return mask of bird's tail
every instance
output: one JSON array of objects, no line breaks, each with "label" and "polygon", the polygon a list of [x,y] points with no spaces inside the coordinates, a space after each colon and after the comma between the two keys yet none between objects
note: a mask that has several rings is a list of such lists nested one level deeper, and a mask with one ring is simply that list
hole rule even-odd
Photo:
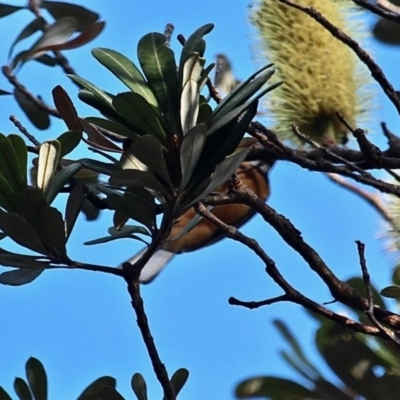
[{"label": "bird's tail", "polygon": [[[176,254],[162,249],[159,249],[153,254],[141,271],[139,279],[140,283],[146,284],[151,282],[161,271],[172,259]],[[133,264],[139,260],[143,255],[148,248],[145,248],[129,259],[125,261],[131,264]],[[122,268],[122,264],[118,267]]]}]

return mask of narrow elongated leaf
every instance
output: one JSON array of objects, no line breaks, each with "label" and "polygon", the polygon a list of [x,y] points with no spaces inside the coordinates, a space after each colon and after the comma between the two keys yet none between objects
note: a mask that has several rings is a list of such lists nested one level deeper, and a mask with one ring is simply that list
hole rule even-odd
[{"label": "narrow elongated leaf", "polygon": [[[98,149],[105,150],[111,152],[116,152],[120,153],[121,149],[103,135],[100,132],[97,128],[89,123],[85,120],[81,118],[78,118],[82,126],[84,131],[88,136],[88,140],[83,139],[87,143]],[[132,132],[132,136],[137,137],[133,134]]]},{"label": "narrow elongated leaf", "polygon": [[116,379],[109,376],[104,376],[99,378],[92,382],[89,386],[85,388],[83,392],[78,396],[78,400],[84,400],[85,397],[88,396],[96,394],[103,386],[112,387],[116,387]]},{"label": "narrow elongated leaf", "polygon": [[134,131],[143,135],[148,134],[154,135],[163,140],[164,140],[166,134],[162,125],[162,123],[154,108],[140,95],[130,92],[126,92],[117,95],[113,100],[113,105],[117,112],[133,127]]},{"label": "narrow elongated leaf", "polygon": [[82,138],[82,132],[80,131],[67,131],[61,135],[56,139],[61,145],[60,155],[60,159],[74,150],[79,144]]},{"label": "narrow elongated leaf", "polygon": [[48,55],[49,54],[44,54],[40,56],[33,60],[47,66],[54,67],[59,64],[56,58]]},{"label": "narrow elongated leaf", "polygon": [[[0,166],[0,173],[8,183],[14,192],[17,192],[23,189],[26,185],[26,168],[24,173],[21,168],[21,164],[19,162],[17,154],[11,141],[7,139],[4,135],[0,134],[0,157],[1,161]],[[18,149],[18,155],[21,155],[22,151],[20,145],[17,145]],[[25,160],[21,160],[23,165]]]},{"label": "narrow elongated leaf", "polygon": [[65,221],[66,239],[68,239],[72,231],[79,214],[82,208],[83,203],[85,199],[84,188],[82,184],[76,184],[73,188],[68,198],[65,214]]},{"label": "narrow elongated leaf", "polygon": [[14,270],[5,272],[0,274],[0,284],[8,285],[13,286],[18,286],[30,283],[38,277],[44,270],[40,269],[28,269],[21,268]]},{"label": "narrow elongated leaf", "polygon": [[9,395],[4,389],[4,388],[0,386],[0,400],[12,400],[12,399]]},{"label": "narrow elongated leaf", "polygon": [[205,124],[199,124],[189,131],[184,138],[181,146],[180,153],[181,167],[182,177],[181,188],[185,188],[192,176],[193,172],[195,169],[202,153],[206,137],[207,127]]},{"label": "narrow elongated leaf", "polygon": [[131,386],[138,400],[148,400],[147,393],[147,388],[146,383],[142,375],[138,373],[135,373],[132,377],[131,382]]},{"label": "narrow elongated leaf", "polygon": [[400,298],[400,286],[396,286],[392,285],[393,286],[388,286],[381,290],[380,294],[385,297],[392,298]]},{"label": "narrow elongated leaf", "polygon": [[55,175],[49,188],[48,192],[46,196],[48,203],[51,204],[54,199],[64,186],[64,185],[68,183],[72,177],[80,171],[83,166],[81,162],[77,162],[72,164],[65,167]]},{"label": "narrow elongated leaf", "polygon": [[7,253],[3,254],[0,254],[0,265],[17,268],[30,269],[38,269],[42,270],[48,268],[50,264],[48,261],[37,261],[38,257],[21,255],[13,253]]},{"label": "narrow elongated leaf", "polygon": [[46,53],[50,47],[66,42],[76,29],[77,25],[77,19],[70,17],[63,17],[59,19],[44,32],[41,38],[36,42],[32,46],[29,50],[18,54],[14,59],[12,63],[14,66],[20,62],[25,62],[31,59],[36,58]]},{"label": "narrow elongated leaf", "polygon": [[40,147],[39,152],[38,165],[37,186],[42,189],[44,193],[48,192],[52,179],[56,172],[60,158],[61,150],[61,146],[59,142],[55,140],[51,140],[43,143]]},{"label": "narrow elongated leaf", "polygon": [[203,69],[204,60],[200,59],[200,56],[196,53],[190,55],[184,65],[182,88],[180,103],[180,113],[182,130],[184,135],[193,127],[195,126],[197,120],[199,109],[199,81],[201,73]]},{"label": "narrow elongated leaf", "polygon": [[238,385],[235,391],[235,395],[239,398],[258,397],[284,399],[296,399],[294,398],[312,400],[321,398],[316,396],[313,392],[293,381],[276,377],[258,377],[245,380],[245,381]]},{"label": "narrow elongated leaf", "polygon": [[24,182],[24,186],[27,185],[27,147],[24,140],[18,135],[14,134],[10,134],[7,138],[10,142],[14,149],[20,168],[21,172]]},{"label": "narrow elongated leaf", "polygon": [[168,173],[164,158],[163,150],[158,140],[154,137],[150,135],[146,135],[134,140],[129,149],[129,153],[136,158],[145,165],[152,171],[155,172],[172,188],[172,184]]},{"label": "narrow elongated leaf", "polygon": [[118,232],[115,228],[109,229],[110,236],[103,237],[89,241],[88,241],[83,244],[88,245],[92,245],[105,243],[116,240],[125,238],[138,240],[142,242],[147,245],[148,243],[136,235],[139,234],[150,236],[150,233],[146,229],[141,226],[124,225]]},{"label": "narrow elongated leaf", "polygon": [[25,26],[23,29],[14,40],[9,50],[8,55],[8,60],[11,56],[14,48],[16,44],[23,40],[27,38],[38,31],[43,29],[45,25],[45,21],[42,17],[38,17]]},{"label": "narrow elongated leaf", "polygon": [[143,71],[148,81],[149,85],[158,101],[158,103],[163,111],[169,124],[172,134],[180,134],[177,118],[178,96],[178,82],[176,68],[176,64],[173,51],[166,45],[166,40],[165,35],[158,33],[150,33],[141,38],[138,44],[138,57]]},{"label": "narrow elongated leaf", "polygon": [[122,170],[119,167],[119,166],[90,159],[82,159],[78,161],[84,166],[84,167],[96,172],[107,175],[111,175],[120,171]]},{"label": "narrow elongated leaf", "polygon": [[47,400],[47,378],[46,373],[42,364],[39,360],[31,356],[26,363],[26,376],[35,400]]},{"label": "narrow elongated leaf", "polygon": [[[25,381],[21,378],[17,377],[14,381],[14,389],[16,393],[20,400],[33,400],[29,387]],[[4,275],[2,273],[0,276],[1,279],[1,275]]]},{"label": "narrow elongated leaf", "polygon": [[138,137],[140,136],[133,131],[133,130],[118,122],[110,121],[112,120],[96,117],[87,117],[83,120],[93,125],[97,126],[108,131],[121,136],[121,139],[126,138],[132,138],[133,136]]},{"label": "narrow elongated leaf", "polygon": [[21,91],[15,87],[13,94],[15,99],[22,110],[26,115],[30,121],[37,129],[44,130],[49,128],[50,124],[50,118],[47,112],[42,110],[33,102]]},{"label": "narrow elongated leaf", "polygon": [[82,126],[79,120],[77,112],[69,96],[65,90],[58,84],[52,91],[54,103],[56,107],[62,118],[66,124],[69,130],[74,131],[82,131]]},{"label": "narrow elongated leaf", "polygon": [[149,87],[144,77],[140,71],[133,62],[123,55],[112,49],[100,48],[96,48],[92,50],[93,56],[103,65],[108,69],[129,88],[132,92],[142,96],[148,103],[156,107],[158,107],[157,101],[153,93]]},{"label": "narrow elongated leaf", "polygon": [[16,194],[11,187],[8,182],[4,179],[2,175],[0,175],[0,207],[4,208],[7,211],[11,212],[16,211],[15,203],[16,199]]},{"label": "narrow elongated leaf", "polygon": [[201,76],[199,82],[199,92],[202,90],[206,83],[208,78],[209,73],[210,73],[215,66],[215,63],[212,63],[202,71]]},{"label": "narrow elongated leaf", "polygon": [[213,175],[210,182],[205,190],[196,195],[195,199],[190,201],[186,206],[191,205],[200,200],[219,186],[227,181],[233,174],[246,157],[250,149],[245,148],[227,157],[216,167]]},{"label": "narrow elongated leaf", "polygon": [[7,16],[17,11],[24,9],[26,7],[18,6],[14,6],[6,4],[0,4],[0,18]]},{"label": "narrow elongated leaf", "polygon": [[125,186],[144,187],[148,189],[153,190],[158,193],[165,197],[169,198],[170,194],[152,174],[148,172],[137,170],[123,170],[115,173],[110,177],[109,182],[113,185]]},{"label": "narrow elongated leaf", "polygon": [[0,227],[3,232],[17,243],[24,247],[39,253],[44,254],[48,254],[35,231],[29,223],[23,218],[20,215],[12,213],[4,213],[0,215]]},{"label": "narrow elongated leaf", "polygon": [[57,209],[47,206],[41,209],[40,216],[41,220],[44,231],[46,234],[46,244],[48,248],[52,249],[54,255],[58,257],[66,258],[66,250],[65,243],[66,245],[65,229],[64,222],[61,213]]},{"label": "narrow elongated leaf", "polygon": [[40,6],[48,11],[53,18],[57,20],[64,17],[69,16],[75,18],[78,22],[76,30],[81,31],[85,29],[91,25],[99,19],[99,14],[79,5],[65,2],[42,0]]}]

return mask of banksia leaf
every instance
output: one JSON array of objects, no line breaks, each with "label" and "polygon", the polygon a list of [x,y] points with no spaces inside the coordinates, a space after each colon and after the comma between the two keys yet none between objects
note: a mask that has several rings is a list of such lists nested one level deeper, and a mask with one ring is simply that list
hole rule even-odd
[{"label": "banksia leaf", "polygon": [[[261,0],[251,12],[251,21],[258,30],[260,39],[255,49],[275,65],[277,78],[285,83],[272,93],[267,104],[269,114],[274,120],[276,133],[284,139],[290,139],[293,143],[300,144],[300,140],[292,132],[291,125],[297,125],[300,131],[318,143],[333,144],[346,142],[346,129],[337,117],[337,113],[341,113],[350,126],[355,127],[359,116],[366,112],[368,107],[368,94],[364,88],[368,81],[366,72],[360,62],[348,47],[334,37],[322,26],[300,10],[288,6],[276,0]],[[302,6],[313,7],[334,25],[356,39],[360,38],[359,21],[356,21],[356,12],[352,2],[335,0],[300,0],[295,3]]]}]

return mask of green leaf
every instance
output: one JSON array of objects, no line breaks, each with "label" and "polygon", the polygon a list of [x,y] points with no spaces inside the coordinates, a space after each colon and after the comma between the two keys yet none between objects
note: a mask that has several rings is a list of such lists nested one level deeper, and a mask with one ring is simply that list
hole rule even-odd
[{"label": "green leaf", "polygon": [[73,188],[68,198],[66,206],[65,217],[65,221],[66,239],[68,240],[78,217],[80,211],[81,211],[84,200],[85,200],[84,187],[82,184],[76,184]]},{"label": "green leaf", "polygon": [[40,212],[40,216],[43,228],[46,235],[45,240],[47,247],[51,249],[56,256],[65,259],[67,259],[65,243],[66,245],[65,229],[64,222],[61,213],[56,209],[47,205],[46,207],[42,208]]},{"label": "green leaf", "polygon": [[157,139],[153,136],[149,135],[145,135],[133,141],[133,142],[129,148],[126,152],[132,156],[136,158],[142,163],[147,166],[150,170],[157,173],[171,189],[172,187],[171,180],[166,167],[163,151],[161,145]]},{"label": "green leaf", "polygon": [[204,52],[201,51],[203,47],[203,36],[211,32],[214,28],[214,24],[209,23],[204,25],[196,30],[187,40],[182,50],[179,66],[181,70],[189,55],[196,52],[203,56]]},{"label": "green leaf", "polygon": [[182,142],[180,151],[181,171],[182,175],[181,188],[185,188],[187,184],[190,180],[200,158],[204,147],[206,137],[207,127],[205,124],[199,124],[191,129],[187,133]]},{"label": "green leaf", "polygon": [[[20,400],[33,400],[32,395],[28,386],[26,382],[21,378],[17,377],[14,381],[14,389],[16,393]],[[0,277],[4,274],[1,274],[0,276]]]},{"label": "green leaf", "polygon": [[88,123],[93,124],[101,128],[117,134],[128,138],[139,137],[139,135],[131,129],[122,124],[118,122],[116,122],[106,119],[95,117],[88,117],[84,120],[88,122]]},{"label": "green leaf", "polygon": [[38,277],[44,270],[42,269],[29,269],[22,268],[14,270],[5,272],[0,274],[0,284],[8,285],[13,286],[18,286],[30,283]]},{"label": "green leaf", "polygon": [[238,398],[257,397],[265,397],[273,399],[300,399],[309,400],[318,399],[322,400],[319,396],[315,396],[314,393],[305,387],[293,381],[276,377],[257,377],[255,378],[247,379],[241,383],[236,387],[235,394]]},{"label": "green leaf", "polygon": [[107,195],[107,202],[111,208],[144,225],[150,230],[154,229],[156,222],[155,208],[154,203],[142,201],[143,199],[128,192],[127,192],[122,196],[114,193]]},{"label": "green leaf", "polygon": [[58,65],[58,62],[56,58],[48,55],[49,54],[44,54],[33,60],[42,64],[50,67],[54,67]]},{"label": "green leaf", "polygon": [[165,142],[165,134],[162,122],[153,106],[152,106],[140,95],[130,92],[126,92],[117,95],[113,100],[113,105],[117,112],[133,127],[134,131],[142,135],[149,134],[156,136]]},{"label": "green leaf", "polygon": [[120,167],[116,165],[108,163],[106,163],[91,159],[82,159],[78,161],[83,165],[81,166],[83,166],[88,169],[104,175],[111,175],[121,171]]},{"label": "green leaf", "polygon": [[171,383],[174,389],[175,395],[177,396],[185,384],[189,376],[189,372],[188,370],[184,368],[179,368],[173,375],[171,379]]},{"label": "green leaf", "polygon": [[7,181],[4,179],[2,175],[0,175],[0,206],[4,208],[7,211],[11,212],[16,211],[15,203],[16,201],[16,195],[15,193]]},{"label": "green leaf", "polygon": [[36,261],[41,257],[33,256],[29,256],[12,253],[4,252],[6,253],[0,253],[0,265],[16,268],[31,269],[38,269],[42,270],[47,268],[50,266],[50,262],[46,261]]},{"label": "green leaf", "polygon": [[77,112],[74,106],[72,101],[66,91],[58,84],[52,91],[53,100],[57,110],[66,124],[70,131],[82,131],[82,126],[79,120]]},{"label": "green leaf", "polygon": [[26,375],[32,392],[35,400],[47,400],[47,378],[46,373],[42,364],[39,360],[31,356],[26,363]]},{"label": "green leaf", "polygon": [[[78,118],[83,128],[84,132],[88,135],[88,139],[83,139],[86,143],[96,148],[96,149],[105,150],[108,152],[115,152],[120,153],[121,149],[103,135],[99,131],[96,127],[92,125],[82,118]],[[133,132],[131,136],[135,137],[137,136]]]},{"label": "green leaf", "polygon": [[75,163],[71,164],[57,172],[52,181],[46,196],[48,203],[51,204],[54,199],[64,186],[64,185],[68,183],[71,179],[83,166],[79,161]]},{"label": "green leaf", "polygon": [[47,193],[50,187],[51,182],[57,170],[58,164],[60,159],[61,149],[61,145],[57,140],[45,141],[40,147],[39,152],[38,164],[37,185],[44,193]]},{"label": "green leaf", "polygon": [[0,4],[0,18],[7,16],[15,12],[20,10],[25,9],[25,7],[19,6],[15,6],[4,4]]},{"label": "green leaf", "polygon": [[21,172],[23,180],[25,187],[27,184],[27,147],[24,140],[18,135],[14,134],[10,134],[7,138],[10,142],[14,149],[18,162]]},{"label": "green leaf", "polygon": [[154,176],[154,175],[148,172],[137,170],[123,170],[115,173],[110,177],[109,182],[113,185],[124,186],[143,187],[152,190],[166,198],[170,198],[171,194],[167,190]]},{"label": "green leaf", "polygon": [[71,131],[71,130],[66,132],[61,135],[56,139],[61,145],[60,158],[62,158],[74,150],[79,144],[82,138],[82,132],[80,131]]},{"label": "green leaf", "polygon": [[180,114],[182,130],[184,135],[196,125],[199,109],[199,81],[201,73],[203,69],[204,61],[197,53],[194,53],[189,56],[184,65],[182,87],[180,103]]},{"label": "green leaf", "polygon": [[23,28],[23,29],[14,40],[9,50],[8,55],[8,59],[10,58],[14,48],[16,44],[23,40],[27,38],[38,31],[42,30],[45,26],[45,22],[43,18],[39,17],[33,20],[27,25]]},{"label": "green leaf", "polygon": [[[26,168],[24,173],[21,169],[21,166],[18,159],[17,154],[11,141],[7,139],[4,135],[0,134],[0,158],[1,156],[0,173],[8,183],[12,189],[16,193],[21,190],[26,186]],[[19,147],[18,154],[19,156],[21,154],[21,150]]]},{"label": "green leaf", "polygon": [[52,1],[47,1],[45,0],[41,2],[40,7],[46,9],[55,20],[68,16],[76,19],[78,23],[76,29],[77,31],[81,31],[85,29],[91,25],[99,19],[99,14],[77,4],[72,4],[64,2]]},{"label": "green leaf", "polygon": [[35,231],[29,223],[23,218],[19,215],[14,213],[4,213],[0,215],[0,227],[2,231],[6,234],[13,240],[20,245],[41,254],[48,254]]},{"label": "green leaf", "polygon": [[138,400],[148,400],[147,393],[147,388],[146,383],[143,377],[140,373],[135,373],[132,377],[131,382],[131,386]]},{"label": "green leaf", "polygon": [[15,88],[13,93],[15,99],[22,110],[30,121],[37,129],[44,130],[48,129],[50,125],[50,119],[49,114],[41,109],[32,101],[20,90]]},{"label": "green leaf", "polygon": [[115,50],[104,48],[96,48],[92,50],[93,56],[103,65],[108,69],[129,88],[132,92],[142,96],[148,103],[156,107],[158,107],[157,101],[153,93],[149,87],[144,77],[135,64],[126,57]]},{"label": "green leaf", "polygon": [[99,378],[94,381],[87,387],[84,390],[78,397],[78,400],[84,400],[85,397],[88,396],[96,394],[103,386],[111,387],[115,388],[116,386],[116,379],[109,376],[104,376]]},{"label": "green leaf", "polygon": [[3,387],[0,386],[0,400],[12,400],[12,399],[9,394],[5,391]]},{"label": "green leaf", "polygon": [[173,52],[167,45],[165,35],[158,33],[150,33],[141,38],[138,44],[138,58],[149,85],[157,100],[169,124],[170,130],[173,134],[180,134],[180,131],[177,119],[178,99],[178,83],[175,59]]},{"label": "green leaf", "polygon": [[398,299],[399,297],[400,299],[400,286],[396,286],[393,285],[389,286],[388,286],[381,290],[380,294],[385,297]]}]

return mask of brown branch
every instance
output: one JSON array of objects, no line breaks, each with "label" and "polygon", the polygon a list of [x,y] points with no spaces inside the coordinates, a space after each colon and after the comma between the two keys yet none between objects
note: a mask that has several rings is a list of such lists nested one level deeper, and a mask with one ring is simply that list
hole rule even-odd
[{"label": "brown branch", "polygon": [[140,293],[140,285],[138,281],[129,280],[127,280],[128,287],[128,291],[131,297],[131,303],[136,314],[137,324],[141,333],[153,366],[154,372],[163,389],[165,400],[175,400],[176,398],[173,387],[170,380],[166,369],[159,356],[148,322],[147,316],[145,312],[143,300]]},{"label": "brown branch", "polygon": [[37,148],[39,148],[41,144],[33,135],[28,132],[28,131],[21,123],[17,118],[16,116],[12,115],[9,118],[10,120],[27,139]]},{"label": "brown branch", "polygon": [[374,308],[373,293],[371,284],[370,280],[370,276],[367,268],[365,256],[365,245],[360,241],[356,241],[357,246],[359,255],[360,264],[362,271],[363,278],[367,294],[367,297],[369,305],[368,309],[365,312],[369,319],[386,337],[389,340],[395,345],[397,349],[400,349],[400,338],[396,333],[382,325],[375,317],[374,312]]},{"label": "brown branch", "polygon": [[379,6],[373,4],[368,1],[362,0],[351,0],[356,4],[370,11],[375,14],[392,21],[400,23],[400,15],[394,14],[400,12],[400,8],[386,0],[375,0]]},{"label": "brown branch", "polygon": [[368,68],[372,76],[381,87],[385,94],[395,107],[398,113],[400,114],[400,100],[391,84],[386,77],[381,68],[377,65],[369,54],[363,49],[360,46],[356,41],[332,24],[320,13],[312,7],[305,7],[295,3],[290,0],[278,0],[282,3],[299,10],[305,13],[315,20],[331,33],[336,38],[348,46]]}]

